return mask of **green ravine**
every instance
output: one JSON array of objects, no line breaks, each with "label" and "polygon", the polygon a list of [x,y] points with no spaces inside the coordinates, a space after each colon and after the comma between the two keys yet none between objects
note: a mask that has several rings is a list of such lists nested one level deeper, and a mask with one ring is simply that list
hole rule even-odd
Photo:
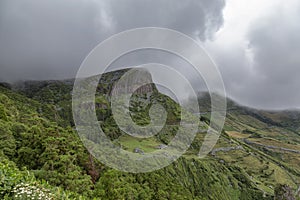
[{"label": "green ravine", "polygon": [[[198,133],[188,151],[179,159],[167,167],[148,173],[136,174],[121,172],[107,167],[91,155],[83,145],[76,132],[72,116],[72,95],[73,79],[64,81],[27,81],[12,85],[0,83],[0,199],[110,199],[114,200],[123,199],[178,199],[221,200],[258,199],[279,199],[283,196],[287,196],[291,199],[299,199],[300,181],[300,111],[267,111],[257,110],[241,106],[228,99],[228,110],[225,125],[220,138],[213,151],[202,160],[197,156],[207,130],[210,116],[210,99],[207,93],[199,94],[199,101],[200,109],[203,113]],[[182,111],[179,105],[170,98],[162,94],[152,85],[140,88],[138,92],[134,93],[130,106],[131,117],[138,125],[145,125],[150,122],[149,111],[151,103],[158,102],[164,106],[168,113],[166,124],[160,133],[151,138],[143,139],[131,137],[120,130],[116,124],[111,113],[109,96],[113,84],[127,70],[122,70],[104,74],[97,87],[95,107],[99,122],[106,135],[117,145],[128,151],[133,152],[136,148],[146,153],[157,150],[159,146],[166,145],[175,135],[179,125],[181,112],[192,117],[197,117],[192,114],[193,107],[187,111]],[[149,87],[152,89],[149,96]]]}]

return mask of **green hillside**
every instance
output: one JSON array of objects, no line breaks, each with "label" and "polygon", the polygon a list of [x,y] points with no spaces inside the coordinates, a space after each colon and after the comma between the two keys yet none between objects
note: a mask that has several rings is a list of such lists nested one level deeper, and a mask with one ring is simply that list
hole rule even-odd
[{"label": "green hillside", "polygon": [[[258,199],[273,199],[285,193],[295,196],[300,185],[300,112],[294,111],[286,111],[278,112],[257,110],[241,106],[228,99],[227,118],[222,135],[214,149],[205,159],[199,159],[197,155],[204,137],[209,122],[210,112],[209,94],[199,94],[200,109],[202,113],[199,131],[190,148],[183,156],[168,167],[150,173],[138,174],[120,172],[105,166],[94,158],[84,147],[75,130],[71,109],[73,79],[65,81],[34,81],[19,83],[15,85],[0,84],[0,199],[159,199],[229,199]],[[154,137],[144,139],[128,136],[118,128],[111,113],[109,94],[110,96],[112,86],[127,70],[121,70],[103,75],[97,88],[95,105],[98,118],[102,128],[109,138],[126,150],[132,152],[137,148],[146,153],[154,151],[161,145],[167,145],[176,133],[179,125],[181,111],[193,118],[197,115],[181,110],[180,106],[170,98],[162,94],[151,84],[151,95],[146,95],[150,91],[142,88],[133,95],[130,108],[132,118],[137,124],[144,125],[150,123],[149,110],[151,103],[160,102],[168,112],[166,124],[160,133]]]}]

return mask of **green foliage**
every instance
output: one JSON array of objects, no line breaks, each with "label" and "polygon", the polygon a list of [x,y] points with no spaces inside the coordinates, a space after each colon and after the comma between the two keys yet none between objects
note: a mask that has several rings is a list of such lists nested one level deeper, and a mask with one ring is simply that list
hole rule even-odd
[{"label": "green foliage", "polygon": [[7,124],[3,123],[2,124],[0,119],[0,151],[1,151],[7,156],[11,158],[15,155],[16,151],[16,143],[13,134],[9,128],[10,128]]},{"label": "green foliage", "polygon": [[3,105],[1,103],[0,105],[0,120],[7,121],[7,116]]},{"label": "green foliage", "polygon": [[27,180],[33,178],[27,175],[26,173],[27,176],[25,176],[25,173],[20,172],[17,168],[14,163],[10,161],[3,157],[3,154],[0,158],[0,197],[3,198],[11,195],[12,193],[13,188],[18,184],[27,179]]},{"label": "green foliage", "polygon": [[32,173],[26,170],[20,171],[14,163],[6,158],[0,154],[0,199],[18,199],[23,200],[40,199],[44,200],[45,199],[57,200],[78,199],[89,199],[72,192],[68,191],[58,187],[54,187],[50,185],[46,182],[37,180]]}]

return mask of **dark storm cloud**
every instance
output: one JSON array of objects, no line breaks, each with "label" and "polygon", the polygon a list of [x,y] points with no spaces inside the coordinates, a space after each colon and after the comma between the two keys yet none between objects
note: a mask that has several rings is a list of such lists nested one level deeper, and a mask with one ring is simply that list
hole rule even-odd
[{"label": "dark storm cloud", "polygon": [[[170,28],[180,31],[192,37],[203,41],[213,38],[216,32],[223,24],[222,12],[226,2],[221,0],[75,0],[1,0],[0,5],[0,81],[14,81],[28,79],[61,79],[74,77],[81,63],[86,56],[97,44],[115,33],[132,28],[151,26],[156,26]],[[220,38],[226,42],[217,43],[211,42],[213,47],[209,49],[220,69],[229,95],[243,104],[263,108],[275,109],[294,107],[300,107],[300,55],[300,2],[296,0],[289,0],[287,4],[281,3],[277,6],[267,8],[265,13],[254,21],[247,25],[247,34],[236,32],[234,28],[229,35]],[[176,58],[157,52],[148,51],[135,54],[124,58],[115,63],[117,67],[136,65],[151,62],[157,62],[173,66],[189,78],[199,88],[203,88],[203,82],[197,77],[193,77],[193,72],[187,64]],[[253,57],[249,61],[249,51]],[[244,19],[234,20],[242,23]],[[240,37],[235,41],[234,36]],[[243,43],[249,43],[248,47]]]},{"label": "dark storm cloud", "polygon": [[112,16],[113,23],[116,28],[120,30],[124,30],[129,28],[133,28],[147,26],[156,26],[169,28],[181,31],[191,36],[204,40],[211,37],[213,33],[219,29],[223,22],[222,10],[226,3],[222,0],[164,0],[157,1],[149,0],[127,0],[122,2],[118,0],[105,1],[107,2],[107,12]]},{"label": "dark storm cloud", "polygon": [[66,0],[62,1],[58,0],[45,1],[31,0],[20,1],[16,0],[8,0],[6,1],[1,1],[0,26],[0,63],[1,71],[0,78],[4,80],[35,79],[46,79],[72,77],[75,73],[74,69],[76,69],[81,61],[88,52],[93,48],[94,44],[101,33],[96,24],[96,20],[99,15],[96,3],[88,2],[81,0],[76,1]]},{"label": "dark storm cloud", "polygon": [[[239,82],[229,81],[233,84],[228,88],[232,94],[243,102],[256,107],[272,109],[279,109],[300,107],[300,39],[299,35],[300,31],[300,5],[288,8],[279,8],[275,10],[267,16],[256,21],[250,29],[248,34],[249,44],[249,49],[253,55],[253,62],[251,67],[246,71],[247,67],[242,68],[237,66],[234,68],[239,72],[233,71],[237,75],[241,74],[239,79],[233,78]],[[235,61],[239,60],[238,56]]]},{"label": "dark storm cloud", "polygon": [[90,50],[100,42],[112,34],[131,28],[150,26],[158,26],[176,29],[196,38],[203,40],[210,38],[213,34],[222,24],[222,10],[224,6],[224,1],[220,0],[163,0],[159,1],[147,0],[142,1],[138,0],[107,0],[103,1],[83,0],[47,0],[43,1],[37,0],[1,0],[0,5],[0,79],[6,81],[13,81],[23,79],[58,79],[74,77],[81,63]]}]

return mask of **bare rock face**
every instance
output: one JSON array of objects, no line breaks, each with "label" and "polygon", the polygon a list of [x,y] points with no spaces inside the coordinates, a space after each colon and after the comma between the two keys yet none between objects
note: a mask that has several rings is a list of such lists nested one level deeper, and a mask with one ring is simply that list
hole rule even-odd
[{"label": "bare rock face", "polygon": [[152,93],[154,89],[152,84],[152,79],[151,75],[147,70],[141,69],[132,69],[126,73],[128,73],[122,80],[122,76],[120,82],[115,83],[112,92],[113,95],[126,94],[130,94],[134,93],[139,94],[143,94]]},{"label": "bare rock face", "polygon": [[295,198],[293,190],[287,185],[282,185],[280,184],[276,186],[275,191],[275,195],[274,200],[296,200],[296,198]]}]

